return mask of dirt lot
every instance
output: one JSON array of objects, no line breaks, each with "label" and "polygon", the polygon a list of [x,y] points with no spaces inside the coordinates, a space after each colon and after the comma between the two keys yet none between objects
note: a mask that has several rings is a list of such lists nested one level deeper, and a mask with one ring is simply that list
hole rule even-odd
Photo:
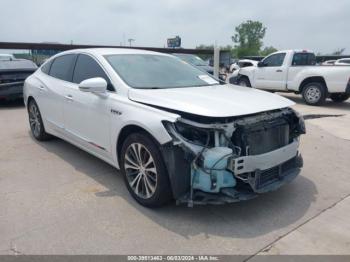
[{"label": "dirt lot", "polygon": [[307,120],[307,135],[303,136],[301,150],[304,157],[305,165],[301,175],[290,184],[275,192],[264,195],[251,201],[222,206],[197,206],[193,208],[172,204],[164,208],[152,210],[141,207],[129,195],[118,172],[109,165],[61,140],[57,139],[44,143],[38,143],[30,135],[25,108],[19,103],[7,103],[0,105],[0,254],[197,254],[350,254],[350,226],[349,222],[350,206],[350,102],[338,105],[330,102],[323,107],[310,107],[303,104],[300,97],[293,95],[286,95],[297,103],[295,107],[304,114]]}]

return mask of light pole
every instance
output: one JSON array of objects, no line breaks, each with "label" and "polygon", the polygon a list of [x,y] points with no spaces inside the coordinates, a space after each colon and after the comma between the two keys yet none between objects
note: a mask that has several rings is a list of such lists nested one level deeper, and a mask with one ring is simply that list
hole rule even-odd
[{"label": "light pole", "polygon": [[131,38],[129,39],[128,40],[130,48],[132,46],[132,42],[134,42],[136,40]]}]

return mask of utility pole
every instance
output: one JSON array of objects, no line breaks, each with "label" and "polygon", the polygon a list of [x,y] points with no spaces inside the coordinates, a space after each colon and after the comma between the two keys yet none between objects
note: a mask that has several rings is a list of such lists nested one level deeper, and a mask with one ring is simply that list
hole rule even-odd
[{"label": "utility pole", "polygon": [[129,39],[128,40],[130,48],[132,46],[132,42],[134,42],[136,40],[131,38]]},{"label": "utility pole", "polygon": [[214,51],[214,55],[213,59],[214,65],[214,75],[217,79],[219,77],[220,63],[220,49],[215,42]]}]

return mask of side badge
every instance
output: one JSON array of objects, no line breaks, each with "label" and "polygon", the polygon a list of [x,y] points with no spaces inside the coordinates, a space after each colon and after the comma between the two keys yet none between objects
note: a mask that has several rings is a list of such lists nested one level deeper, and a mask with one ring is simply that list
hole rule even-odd
[{"label": "side badge", "polygon": [[114,109],[111,109],[111,113],[116,115],[120,115],[123,113],[119,111]]}]

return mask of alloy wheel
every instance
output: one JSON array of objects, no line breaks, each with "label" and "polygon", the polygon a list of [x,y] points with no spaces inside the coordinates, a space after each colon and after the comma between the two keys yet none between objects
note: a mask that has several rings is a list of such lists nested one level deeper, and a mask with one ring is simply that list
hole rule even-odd
[{"label": "alloy wheel", "polygon": [[147,148],[143,145],[139,143],[130,144],[125,153],[124,169],[126,174],[127,180],[130,186],[130,187],[137,196],[144,199],[148,199],[152,197],[156,191],[157,183],[157,171],[154,160],[151,154]]},{"label": "alloy wheel", "polygon": [[41,127],[40,118],[40,114],[38,109],[35,103],[31,103],[30,107],[29,108],[29,121],[31,129],[35,137],[39,137],[40,135]]}]

